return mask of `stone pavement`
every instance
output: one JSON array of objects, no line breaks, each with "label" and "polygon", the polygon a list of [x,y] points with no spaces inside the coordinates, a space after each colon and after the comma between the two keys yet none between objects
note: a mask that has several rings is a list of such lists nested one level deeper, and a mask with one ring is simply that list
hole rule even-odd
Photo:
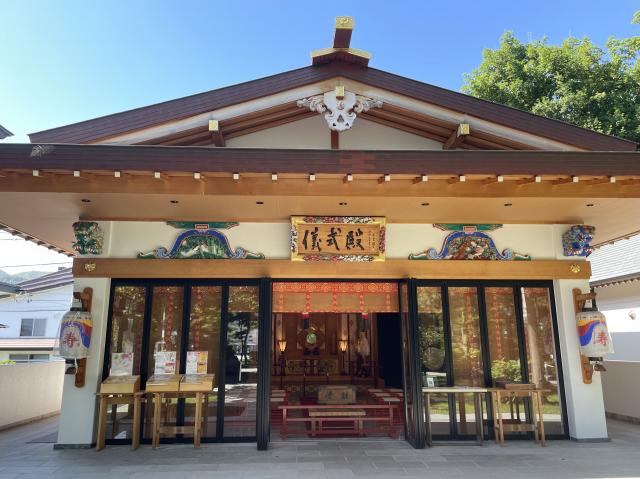
[{"label": "stone pavement", "polygon": [[125,446],[112,446],[99,453],[94,450],[53,450],[52,444],[34,444],[29,441],[55,431],[57,419],[54,418],[0,433],[0,479],[112,478],[117,479],[137,478],[170,479],[223,478],[234,479],[257,478],[300,479],[371,477],[389,478],[398,477],[443,478],[546,478],[640,478],[640,425],[609,421],[611,443],[577,443],[569,441],[550,441],[548,447],[542,448],[530,441],[511,441],[502,448],[489,441],[482,447],[470,445],[439,446],[423,450],[413,450],[405,441],[344,439],[336,440],[274,442],[268,452],[257,451],[254,444],[206,444],[198,451],[187,445],[166,445],[154,450],[145,444],[135,453]]}]

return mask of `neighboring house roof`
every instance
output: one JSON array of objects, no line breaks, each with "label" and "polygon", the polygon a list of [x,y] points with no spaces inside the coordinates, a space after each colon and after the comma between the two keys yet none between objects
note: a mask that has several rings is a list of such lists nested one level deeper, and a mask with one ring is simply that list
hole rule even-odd
[{"label": "neighboring house roof", "polygon": [[589,258],[592,268],[592,276],[590,281],[591,287],[598,287],[627,282],[640,280],[640,234],[625,240],[618,241],[612,244],[605,245],[597,249]]},{"label": "neighboring house roof", "polygon": [[52,273],[19,283],[17,285],[22,291],[29,292],[33,292],[56,288],[73,283],[72,268],[64,268]]},{"label": "neighboring house roof", "polygon": [[437,106],[584,149],[605,151],[618,150],[635,151],[637,146],[634,142],[606,135],[520,110],[431,85],[383,71],[343,61],[334,61],[321,65],[314,65],[239,84],[73,124],[30,134],[32,143],[90,143],[109,137],[209,112],[233,105],[339,77],[355,81]]},{"label": "neighboring house roof", "polygon": [[19,287],[18,287],[14,284],[9,283],[0,281],[0,297],[4,295],[5,294],[14,294],[18,292],[19,291]]},{"label": "neighboring house roof", "polygon": [[1,125],[0,126],[0,140],[14,135],[12,133]]},{"label": "neighboring house roof", "polygon": [[56,338],[13,338],[11,339],[0,339],[0,350],[50,350],[54,348],[56,340]]}]

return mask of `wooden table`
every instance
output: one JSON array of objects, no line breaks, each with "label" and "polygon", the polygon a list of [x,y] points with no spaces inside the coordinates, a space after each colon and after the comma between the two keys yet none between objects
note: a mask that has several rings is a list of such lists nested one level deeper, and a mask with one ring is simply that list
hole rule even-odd
[{"label": "wooden table", "polygon": [[112,406],[113,412],[114,430],[117,417],[117,405],[134,405],[132,429],[132,450],[138,449],[140,442],[140,438],[141,404],[144,400],[144,395],[139,393],[140,379],[140,375],[111,375],[104,380],[100,386],[100,391],[96,394],[99,399],[99,407],[98,428],[96,442],[96,451],[101,451],[105,446],[106,424],[106,418],[108,406]]},{"label": "wooden table", "polygon": [[430,415],[431,417],[431,394],[438,394],[438,393],[450,395],[461,394],[473,394],[474,398],[476,441],[480,446],[483,442],[483,420],[482,395],[488,392],[488,388],[473,387],[441,387],[423,388],[422,391],[425,398],[425,409],[427,425],[426,430],[426,441],[429,446],[433,446]]},{"label": "wooden table", "polygon": [[[175,434],[194,433],[194,447],[199,448],[201,443],[202,423],[202,403],[205,396],[213,391],[214,375],[177,375],[169,378],[160,378],[153,376],[147,383],[146,393],[152,395],[154,408],[153,416],[152,447],[156,448],[159,444],[161,434],[168,432]],[[180,397],[195,397],[194,426],[161,426],[161,406],[166,393]]]},{"label": "wooden table", "polygon": [[140,444],[140,439],[141,403],[145,401],[143,392],[127,393],[105,393],[101,392],[96,394],[99,398],[99,409],[98,428],[96,442],[96,451],[101,451],[105,446],[106,424],[107,409],[109,405],[117,406],[118,405],[129,405],[133,404],[134,409],[133,413],[132,432],[132,450],[136,450]]},{"label": "wooden table", "polygon": [[[504,431],[534,431],[534,440],[542,446],[546,446],[542,405],[541,394],[547,390],[534,388],[526,389],[517,389],[489,388],[491,395],[494,414],[494,427],[496,442],[502,446],[504,445]],[[506,424],[504,423],[500,406],[503,398],[515,399],[529,397],[532,409],[532,423],[516,424]]]}]

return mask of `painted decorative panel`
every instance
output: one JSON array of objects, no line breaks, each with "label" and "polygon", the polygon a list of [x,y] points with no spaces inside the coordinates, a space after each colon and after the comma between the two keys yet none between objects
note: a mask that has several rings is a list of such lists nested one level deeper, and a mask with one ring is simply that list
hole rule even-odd
[{"label": "painted decorative panel", "polygon": [[73,248],[80,254],[91,254],[98,255],[102,254],[103,242],[103,232],[98,223],[89,221],[79,221],[72,224],[76,240],[73,244]]},{"label": "painted decorative panel", "polygon": [[451,232],[445,239],[440,253],[434,247],[422,252],[408,255],[410,260],[440,260],[444,259],[451,260],[531,260],[529,255],[517,253],[507,248],[500,253],[492,238],[483,231],[492,231],[503,226],[499,224],[477,224],[473,225],[455,224],[434,224],[435,228]]},{"label": "painted decorative panel", "polygon": [[593,239],[595,235],[595,227],[587,225],[573,225],[568,231],[563,234],[563,248],[565,256],[581,256],[588,257],[594,250],[590,243]]},{"label": "painted decorative panel", "polygon": [[251,252],[239,247],[232,249],[226,236],[217,229],[228,229],[239,225],[234,222],[219,222],[207,223],[185,222],[167,222],[167,224],[176,228],[187,230],[179,234],[171,248],[159,247],[151,251],[138,253],[138,258],[179,259],[264,259],[264,254]]},{"label": "painted decorative panel", "polygon": [[338,261],[383,261],[385,257],[385,217],[315,216],[291,216],[291,259],[301,261],[333,260]]}]

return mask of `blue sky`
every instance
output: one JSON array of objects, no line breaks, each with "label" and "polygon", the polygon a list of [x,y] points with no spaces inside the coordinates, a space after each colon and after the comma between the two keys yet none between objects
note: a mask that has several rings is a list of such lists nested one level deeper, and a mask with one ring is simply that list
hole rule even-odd
[{"label": "blue sky", "polygon": [[632,15],[640,3],[618,0],[568,0],[448,2],[418,1],[409,2],[369,1],[221,1],[112,0],[100,2],[96,0],[3,0],[0,10],[0,123],[17,135],[12,141],[28,141],[24,134],[216,88],[308,65],[310,50],[330,46],[335,15],[354,15],[356,24],[351,46],[373,52],[371,66],[451,89],[460,89],[463,74],[479,64],[484,47],[496,47],[501,33],[512,29],[520,39],[547,37],[554,44],[569,36],[589,36],[600,45],[610,36],[629,36],[640,33],[640,27],[629,24]]}]

